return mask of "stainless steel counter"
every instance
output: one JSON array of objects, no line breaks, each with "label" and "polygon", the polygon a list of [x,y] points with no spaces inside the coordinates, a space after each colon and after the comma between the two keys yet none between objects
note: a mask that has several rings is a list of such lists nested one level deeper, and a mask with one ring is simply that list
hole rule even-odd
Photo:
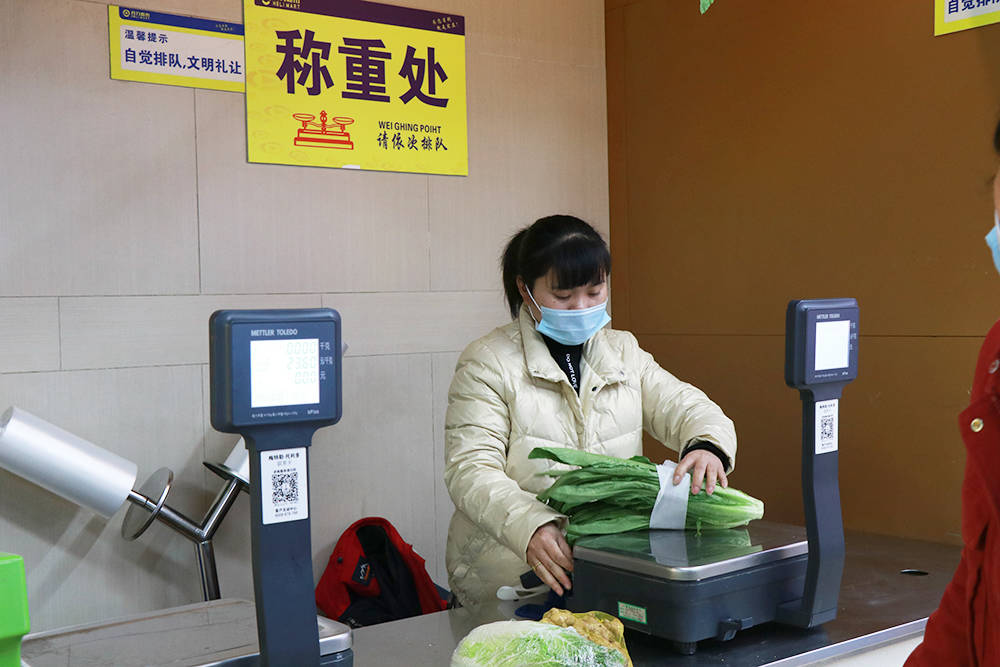
[{"label": "stainless steel counter", "polygon": [[[846,536],[846,557],[837,619],[815,630],[799,630],[768,623],[740,632],[729,642],[702,641],[695,656],[680,656],[668,642],[631,632],[626,635],[627,645],[636,667],[659,665],[734,665],[745,667],[764,665],[794,667],[921,633],[927,616],[935,609],[959,559],[959,547],[861,533],[849,532]],[[513,618],[517,603],[499,603],[494,607],[479,610],[457,609],[354,630],[355,663],[359,667],[385,667],[391,665],[446,666],[457,643],[473,628],[484,623]],[[903,573],[914,570],[927,573],[923,575]]]},{"label": "stainless steel counter", "polygon": [[[925,618],[934,610],[958,562],[959,548],[924,542],[850,532],[846,537],[847,552],[837,619],[820,628],[807,631],[766,624],[741,631],[729,642],[702,641],[695,656],[679,656],[668,642],[631,632],[625,637],[636,667],[655,665],[734,665],[740,667],[802,665],[921,633]],[[87,667],[167,665],[174,667],[256,665],[256,629],[253,603],[236,600],[218,600],[94,624],[27,635],[22,646],[23,663],[31,667]],[[354,662],[359,667],[446,667],[456,645],[474,626],[515,617],[516,602],[499,602],[489,609],[459,609],[353,630]],[[321,619],[321,636],[331,641],[345,632],[327,619]],[[922,570],[926,575],[902,574],[906,570]]]},{"label": "stainless steel counter", "polygon": [[[90,624],[34,633],[23,637],[21,654],[23,667],[257,667],[259,663],[255,606],[247,600],[224,599],[203,602]],[[321,616],[318,621],[321,653],[325,656],[346,655],[351,646],[351,633],[349,627]]]}]

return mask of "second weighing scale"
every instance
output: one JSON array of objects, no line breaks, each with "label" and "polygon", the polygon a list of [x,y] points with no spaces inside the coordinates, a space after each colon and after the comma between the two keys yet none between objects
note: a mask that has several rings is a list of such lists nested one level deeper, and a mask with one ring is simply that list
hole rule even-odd
[{"label": "second weighing scale", "polygon": [[807,629],[835,619],[844,557],[844,543],[838,480],[839,398],[844,386],[857,377],[858,305],[854,299],[792,300],[786,312],[786,384],[799,390],[803,405],[802,480],[806,528],[756,520],[745,528],[696,532],[655,530],[582,538],[574,546],[574,584],[566,604],[574,611],[601,610],[618,616],[627,628],[673,641],[679,652],[690,655],[696,651],[697,642],[706,639],[730,640],[740,630],[771,621]]},{"label": "second weighing scale", "polygon": [[210,317],[210,373],[211,423],[218,431],[241,434],[250,453],[251,547],[259,655],[253,665],[264,667],[315,667],[332,663],[350,667],[350,629],[341,625],[344,649],[331,656],[322,652],[313,589],[308,459],[314,431],[337,422],[342,414],[341,323],[339,313],[330,309],[302,309],[298,310],[219,310]]}]

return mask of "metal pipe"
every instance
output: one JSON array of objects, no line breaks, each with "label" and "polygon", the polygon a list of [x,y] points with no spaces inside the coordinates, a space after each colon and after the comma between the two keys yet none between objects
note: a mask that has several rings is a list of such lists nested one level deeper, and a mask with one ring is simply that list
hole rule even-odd
[{"label": "metal pipe", "polygon": [[130,490],[128,496],[128,500],[134,504],[151,512],[156,510],[156,503],[144,495],[134,490]]},{"label": "metal pipe", "polygon": [[223,519],[237,499],[241,490],[242,482],[232,477],[219,493],[205,517],[201,525],[201,531],[204,539],[212,539]]},{"label": "metal pipe", "polygon": [[194,542],[204,599],[209,600],[220,599],[221,595],[212,539],[223,519],[238,497],[244,483],[238,479],[231,477],[224,488],[220,490],[201,523],[197,524],[186,516],[164,503],[158,507],[157,502],[135,490],[129,491],[128,500],[147,511],[178,533]]},{"label": "metal pipe", "polygon": [[221,596],[213,545],[212,540],[206,540],[195,543],[195,551],[201,577],[203,596],[206,601],[220,599]]},{"label": "metal pipe", "polygon": [[157,517],[173,529],[196,542],[203,539],[201,534],[200,527],[191,520],[164,503]]}]

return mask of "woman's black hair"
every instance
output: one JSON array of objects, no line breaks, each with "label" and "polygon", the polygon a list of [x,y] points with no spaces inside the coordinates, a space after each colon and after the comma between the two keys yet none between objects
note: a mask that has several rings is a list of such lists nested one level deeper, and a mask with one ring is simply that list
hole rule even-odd
[{"label": "woman's black hair", "polygon": [[993,142],[995,150],[1000,155],[1000,122],[999,120],[996,128],[994,136],[994,142]]},{"label": "woman's black hair", "polygon": [[554,289],[565,290],[585,285],[596,285],[605,281],[611,270],[611,258],[607,245],[602,237],[591,225],[576,217],[567,215],[555,215],[542,218],[516,233],[507,244],[501,259],[504,290],[512,318],[516,319],[522,300],[517,285],[517,278],[521,277],[529,289],[533,288],[536,280],[553,270],[555,281]]}]

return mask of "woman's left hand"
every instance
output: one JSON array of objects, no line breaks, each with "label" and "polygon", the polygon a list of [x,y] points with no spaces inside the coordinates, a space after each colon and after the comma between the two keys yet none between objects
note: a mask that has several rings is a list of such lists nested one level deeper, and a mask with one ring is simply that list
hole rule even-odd
[{"label": "woman's left hand", "polygon": [[679,484],[686,472],[691,472],[691,494],[699,494],[703,481],[707,494],[711,495],[714,491],[717,483],[724,487],[728,487],[728,482],[722,462],[716,455],[708,451],[703,449],[692,451],[685,455],[676,467],[673,479],[674,486]]}]

